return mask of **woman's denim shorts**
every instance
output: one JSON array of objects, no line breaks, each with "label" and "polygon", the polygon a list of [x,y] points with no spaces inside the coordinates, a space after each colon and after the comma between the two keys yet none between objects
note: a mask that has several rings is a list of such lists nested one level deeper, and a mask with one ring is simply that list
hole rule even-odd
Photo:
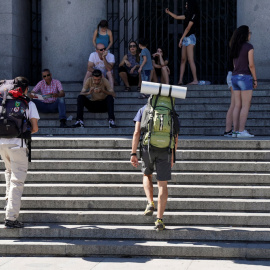
[{"label": "woman's denim shorts", "polygon": [[232,84],[233,90],[253,90],[253,79],[251,75],[237,74],[239,75],[233,75],[231,79],[232,80]]},{"label": "woman's denim shorts", "polygon": [[228,88],[232,87],[232,79],[231,81],[232,75],[232,71],[229,71],[227,75],[227,82]]},{"label": "woman's denim shorts", "polygon": [[196,45],[196,36],[193,34],[189,36],[184,38],[182,44],[183,46]]}]

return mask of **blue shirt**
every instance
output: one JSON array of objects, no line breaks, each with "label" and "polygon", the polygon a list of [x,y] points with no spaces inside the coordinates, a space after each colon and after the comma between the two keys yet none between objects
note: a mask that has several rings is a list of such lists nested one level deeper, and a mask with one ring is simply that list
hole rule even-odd
[{"label": "blue shirt", "polygon": [[150,52],[147,48],[143,48],[145,49],[142,49],[140,56],[140,65],[141,65],[144,59],[143,60],[143,56],[146,56],[147,60],[147,61],[143,67],[142,70],[151,70],[153,69],[151,56]]},{"label": "blue shirt", "polygon": [[145,107],[140,108],[135,117],[133,120],[135,122],[141,122],[141,119],[144,111],[146,107],[146,105],[143,106]]}]

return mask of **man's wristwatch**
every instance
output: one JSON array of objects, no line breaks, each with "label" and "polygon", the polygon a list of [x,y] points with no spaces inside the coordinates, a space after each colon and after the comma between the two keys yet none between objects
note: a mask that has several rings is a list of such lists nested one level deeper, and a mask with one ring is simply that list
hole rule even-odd
[{"label": "man's wristwatch", "polygon": [[135,153],[131,153],[130,156],[137,156],[137,154]]}]

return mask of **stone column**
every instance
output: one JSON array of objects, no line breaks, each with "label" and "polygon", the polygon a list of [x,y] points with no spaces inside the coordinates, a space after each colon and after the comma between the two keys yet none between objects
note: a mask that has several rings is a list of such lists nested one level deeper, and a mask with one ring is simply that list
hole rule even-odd
[{"label": "stone column", "polygon": [[90,53],[94,51],[94,48],[92,42],[93,33],[97,26],[100,20],[107,18],[107,0],[101,0],[42,0],[42,69],[46,68],[50,69],[55,79],[59,79],[62,82],[82,82],[87,69],[88,60]]},{"label": "stone column", "polygon": [[31,54],[30,25],[31,22],[30,17],[30,1],[12,0],[0,0],[0,41],[0,79],[10,79],[20,75],[25,76],[29,78],[30,74],[30,60]]},{"label": "stone column", "polygon": [[243,25],[248,25],[252,34],[250,42],[254,47],[255,62],[257,75],[258,79],[269,80],[270,78],[270,29],[270,0],[238,0],[237,5],[237,22],[238,26]]}]

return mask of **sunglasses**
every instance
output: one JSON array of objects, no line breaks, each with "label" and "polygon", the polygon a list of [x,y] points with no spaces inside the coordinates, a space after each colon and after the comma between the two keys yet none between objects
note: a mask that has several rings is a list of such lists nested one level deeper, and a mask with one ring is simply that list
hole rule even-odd
[{"label": "sunglasses", "polygon": [[98,49],[96,50],[103,51],[106,49],[104,48],[100,49]]},{"label": "sunglasses", "polygon": [[136,48],[138,46],[134,45],[129,45],[129,48]]},{"label": "sunglasses", "polygon": [[43,78],[50,77],[51,76],[50,72],[49,74],[43,75]]}]

